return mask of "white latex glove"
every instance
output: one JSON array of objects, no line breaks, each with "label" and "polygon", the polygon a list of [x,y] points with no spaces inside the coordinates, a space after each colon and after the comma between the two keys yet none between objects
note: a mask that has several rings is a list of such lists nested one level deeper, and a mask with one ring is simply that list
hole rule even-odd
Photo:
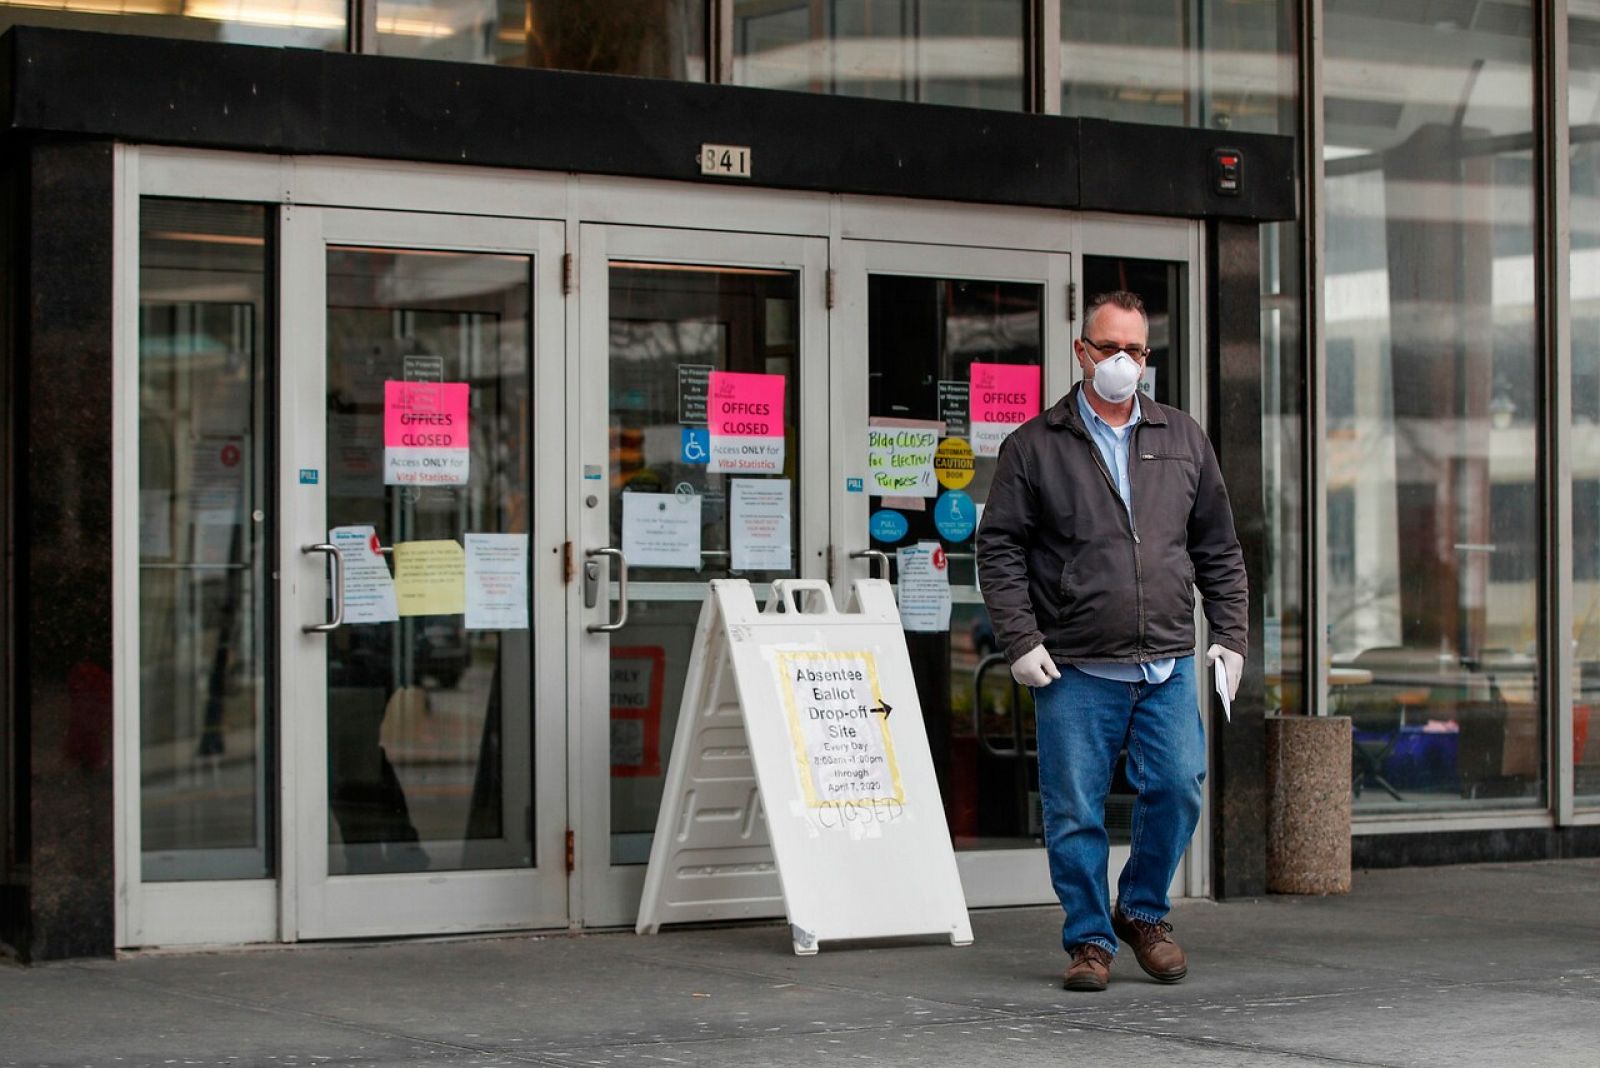
[{"label": "white latex glove", "polygon": [[1229,701],[1234,700],[1237,696],[1242,674],[1244,659],[1240,654],[1218,644],[1212,644],[1206,652],[1206,660],[1209,669],[1219,657],[1223,663],[1229,686]]},{"label": "white latex glove", "polygon": [[1040,688],[1046,686],[1053,680],[1060,678],[1060,672],[1043,646],[1038,645],[1017,659],[1010,667],[1012,676],[1019,684],[1033,688]]}]

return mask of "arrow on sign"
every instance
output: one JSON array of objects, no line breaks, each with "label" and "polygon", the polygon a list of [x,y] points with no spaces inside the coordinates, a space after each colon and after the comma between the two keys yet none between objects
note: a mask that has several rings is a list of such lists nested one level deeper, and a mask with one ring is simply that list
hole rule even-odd
[{"label": "arrow on sign", "polygon": [[883,715],[887,719],[893,708],[885,702],[880,701],[880,705],[869,710],[874,713]]}]

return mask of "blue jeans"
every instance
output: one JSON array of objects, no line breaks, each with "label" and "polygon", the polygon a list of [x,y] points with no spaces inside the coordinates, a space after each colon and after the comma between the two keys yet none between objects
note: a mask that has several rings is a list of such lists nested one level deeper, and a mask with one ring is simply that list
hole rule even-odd
[{"label": "blue jeans", "polygon": [[1088,942],[1116,953],[1107,889],[1109,846],[1103,810],[1120,750],[1128,749],[1127,776],[1137,794],[1132,811],[1131,856],[1118,881],[1118,903],[1125,916],[1147,922],[1160,922],[1169,910],[1168,888],[1199,820],[1206,767],[1204,734],[1197,703],[1194,656],[1179,659],[1169,679],[1161,684],[1118,682],[1095,677],[1063,664],[1060,679],[1034,691],[1044,829],[1052,882],[1065,913],[1063,944],[1068,951]]}]

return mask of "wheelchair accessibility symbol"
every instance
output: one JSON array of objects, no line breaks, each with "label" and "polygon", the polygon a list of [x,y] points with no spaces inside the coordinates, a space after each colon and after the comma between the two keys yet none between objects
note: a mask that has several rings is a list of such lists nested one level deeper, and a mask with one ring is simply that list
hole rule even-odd
[{"label": "wheelchair accessibility symbol", "polygon": [[688,464],[709,464],[709,428],[683,427],[681,431],[681,462]]}]

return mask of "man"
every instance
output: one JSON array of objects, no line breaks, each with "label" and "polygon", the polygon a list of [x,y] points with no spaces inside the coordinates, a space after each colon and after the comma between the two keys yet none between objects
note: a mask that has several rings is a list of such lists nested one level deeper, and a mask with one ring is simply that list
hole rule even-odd
[{"label": "man", "polygon": [[[1142,969],[1161,982],[1177,982],[1187,974],[1186,955],[1170,936],[1168,887],[1198,822],[1206,764],[1194,660],[1193,592],[1198,585],[1213,638],[1205,660],[1224,664],[1231,698],[1237,691],[1247,645],[1247,578],[1219,465],[1202,429],[1183,412],[1138,397],[1136,391],[1148,354],[1148,320],[1139,296],[1120,290],[1091,299],[1074,350],[1085,380],[1043,414],[1021,425],[1002,446],[977,541],[979,578],[996,637],[1017,681],[1034,689],[1045,836],[1052,880],[1065,913],[1063,943],[1072,960],[1063,980],[1068,990],[1103,991],[1120,940],[1131,945]],[[1103,812],[1116,760],[1125,747],[1128,779],[1136,791],[1131,824],[1131,856],[1120,877],[1114,913],[1106,894],[1109,847]]]}]

